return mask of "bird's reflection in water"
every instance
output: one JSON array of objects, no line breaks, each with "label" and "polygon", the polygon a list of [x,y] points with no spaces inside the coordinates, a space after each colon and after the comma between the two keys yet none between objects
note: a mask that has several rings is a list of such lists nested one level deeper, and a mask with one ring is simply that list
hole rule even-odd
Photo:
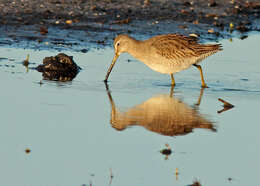
[{"label": "bird's reflection in water", "polygon": [[159,95],[152,97],[146,101],[129,109],[125,112],[120,112],[116,106],[114,102],[111,94],[107,85],[107,92],[111,106],[111,126],[116,129],[120,131],[132,126],[142,126],[148,130],[154,132],[164,135],[169,136],[185,135],[193,131],[194,128],[201,128],[208,129],[212,131],[216,131],[212,122],[208,120],[198,113],[196,108],[200,103],[201,98],[203,93],[203,89],[202,89],[197,103],[194,108],[189,106],[173,96],[173,91],[172,89],[170,95]]}]

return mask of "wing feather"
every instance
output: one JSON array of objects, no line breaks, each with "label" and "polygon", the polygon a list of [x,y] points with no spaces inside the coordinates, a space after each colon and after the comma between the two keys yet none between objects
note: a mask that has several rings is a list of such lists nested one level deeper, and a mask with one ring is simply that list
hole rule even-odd
[{"label": "wing feather", "polygon": [[197,40],[193,38],[181,35],[175,34],[170,34],[166,35],[156,36],[153,41],[151,45],[153,47],[154,47],[157,53],[158,54],[169,60],[171,60],[177,63],[185,61],[189,61],[189,63],[193,64],[215,53],[220,50],[221,50],[221,45],[217,44],[211,45],[205,45],[197,43]]}]

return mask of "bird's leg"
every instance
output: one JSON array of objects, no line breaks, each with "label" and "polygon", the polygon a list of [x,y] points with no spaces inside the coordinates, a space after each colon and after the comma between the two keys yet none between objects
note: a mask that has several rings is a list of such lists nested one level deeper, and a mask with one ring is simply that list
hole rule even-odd
[{"label": "bird's leg", "polygon": [[200,91],[200,94],[196,104],[194,105],[199,106],[200,105],[202,97],[204,92],[204,88],[202,87]]},{"label": "bird's leg", "polygon": [[200,72],[202,84],[202,88],[208,88],[208,87],[205,82],[204,79],[204,78],[201,66],[196,64],[193,64],[193,66],[197,67]]},{"label": "bird's leg", "polygon": [[171,86],[175,86],[175,82],[173,74],[170,74],[172,82],[171,81]]}]

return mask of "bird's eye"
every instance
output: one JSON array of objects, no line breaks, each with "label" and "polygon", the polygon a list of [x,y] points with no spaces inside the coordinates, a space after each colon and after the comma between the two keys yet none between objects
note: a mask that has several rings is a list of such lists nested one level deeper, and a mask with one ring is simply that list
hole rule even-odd
[{"label": "bird's eye", "polygon": [[118,42],[117,45],[118,46],[121,44]]}]

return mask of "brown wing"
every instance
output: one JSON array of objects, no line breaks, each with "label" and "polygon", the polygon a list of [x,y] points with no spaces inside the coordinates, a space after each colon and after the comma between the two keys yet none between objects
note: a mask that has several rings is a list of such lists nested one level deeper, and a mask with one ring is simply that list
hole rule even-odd
[{"label": "brown wing", "polygon": [[192,44],[193,46],[196,42],[195,40],[185,36],[173,34],[169,34],[167,35],[157,36],[151,46],[155,48],[157,53],[162,56],[168,59],[178,60],[178,59],[186,57],[192,57],[196,56],[196,53],[191,46]]},{"label": "brown wing", "polygon": [[204,45],[198,44],[193,48],[195,49],[197,54],[198,54],[198,57],[196,63],[197,63],[209,56],[217,52],[222,50],[222,48],[221,44],[212,44]]},{"label": "brown wing", "polygon": [[204,45],[197,43],[196,39],[189,37],[181,35],[173,34],[169,34],[167,35],[163,35],[155,37],[153,43],[150,45],[155,48],[157,53],[158,54],[166,58],[167,59],[177,61],[182,61],[188,59],[192,62],[190,63],[196,63],[199,59],[199,61],[212,54],[220,50],[221,45]]}]

